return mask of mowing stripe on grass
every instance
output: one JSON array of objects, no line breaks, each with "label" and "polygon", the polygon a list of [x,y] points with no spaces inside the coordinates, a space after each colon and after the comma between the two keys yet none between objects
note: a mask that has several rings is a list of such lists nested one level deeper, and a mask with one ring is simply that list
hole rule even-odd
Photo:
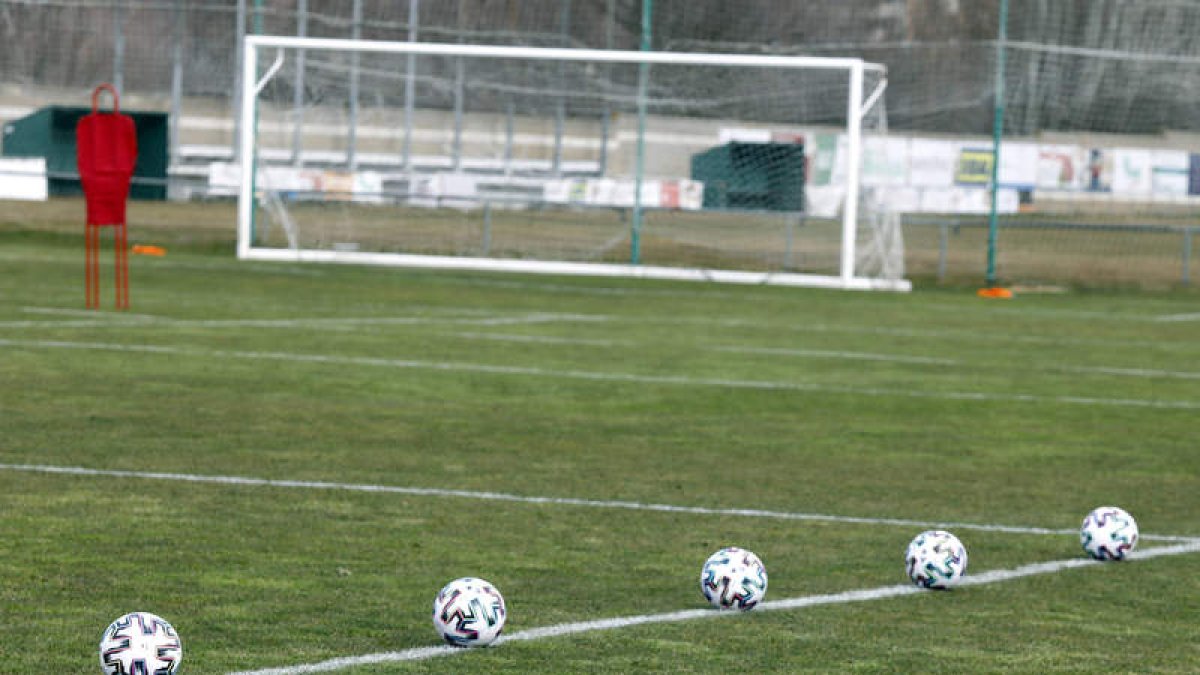
[{"label": "mowing stripe on grass", "polygon": [[903,399],[939,399],[944,400],[1074,405],[1177,410],[1199,410],[1200,401],[1188,400],[1127,399],[1061,395],[1051,396],[1019,393],[939,391],[840,386],[801,382],[690,377],[681,375],[647,375],[607,371],[556,370],[532,367],[453,362],[277,352],[210,350],[180,347],[49,340],[20,340],[0,339],[0,347],[47,349],[73,349],[179,355],[213,359],[273,360],[309,363],[419,369],[449,372],[463,372],[609,382],[675,386],[806,392]]},{"label": "mowing stripe on grass", "polygon": [[[921,529],[951,529],[1039,535],[1078,535],[1078,529],[1054,529],[1038,527],[956,522],[931,522],[906,519],[861,517],[830,514],[775,511],[756,509],[708,507],[562,497],[520,495],[508,493],[451,489],[277,479],[250,477],[115,470],[68,466],[0,463],[0,471],[11,471],[88,476],[130,478],[241,486],[327,490],[458,498],[531,504],[631,510],[702,515],[761,518],[785,520],[832,522],[854,524],[899,526]],[[1200,543],[1200,537],[1142,534],[1142,540]]]},{"label": "mowing stripe on grass", "polygon": [[[645,625],[739,616],[739,612],[724,612],[713,609],[693,609],[666,613],[632,616],[559,624],[517,632],[500,638],[497,645],[513,642],[524,642],[564,636]],[[468,650],[446,646],[437,646],[332,659],[317,663],[234,673],[230,675],[298,675],[304,673],[333,671],[356,666],[392,662],[414,661],[463,653]],[[785,611],[825,605],[835,605],[879,600],[928,592],[909,584],[887,586],[820,595],[805,596],[761,603],[754,611]],[[1104,564],[1090,559],[1079,558],[1036,563],[1009,569],[998,569],[964,577],[959,587],[977,586]],[[1130,554],[1129,559],[1140,560],[1200,552],[1200,541],[1139,551]]]}]

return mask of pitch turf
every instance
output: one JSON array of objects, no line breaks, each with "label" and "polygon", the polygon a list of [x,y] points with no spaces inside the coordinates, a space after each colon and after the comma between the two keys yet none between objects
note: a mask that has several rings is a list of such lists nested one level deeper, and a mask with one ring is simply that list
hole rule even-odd
[{"label": "pitch turf", "polygon": [[[132,258],[132,312],[83,312],[82,238],[9,229],[0,234],[0,668],[8,672],[95,673],[99,632],[120,613],[146,609],[172,620],[185,642],[185,674],[282,667],[437,645],[428,610],[440,585],[460,575],[482,576],[497,584],[509,603],[508,634],[575,622],[703,609],[698,570],[711,551],[731,543],[757,551],[770,571],[769,601],[903,585],[902,550],[924,523],[1006,525],[1066,531],[1055,535],[954,527],[970,553],[970,574],[1083,556],[1073,531],[1091,507],[1116,503],[1137,516],[1143,534],[1199,537],[1200,306],[1194,293],[1029,295],[1008,302],[979,300],[968,290],[922,290],[902,295],[237,262],[224,251],[176,246],[163,258]],[[903,672],[1196,671],[1195,609],[1200,601],[1200,552],[1073,569],[939,592],[578,633],[417,661],[363,665],[342,672]],[[624,508],[560,500],[595,500],[856,517],[864,523]],[[432,489],[428,494],[182,480],[218,476]],[[158,477],[47,473],[14,465],[178,474]],[[487,491],[561,501],[495,501],[437,490]],[[1143,550],[1173,543],[1148,536]]]}]

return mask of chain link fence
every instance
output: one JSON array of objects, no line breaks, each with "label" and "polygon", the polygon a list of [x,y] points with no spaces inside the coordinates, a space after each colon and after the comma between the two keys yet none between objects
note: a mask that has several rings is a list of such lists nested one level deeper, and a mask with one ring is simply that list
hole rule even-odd
[{"label": "chain link fence", "polygon": [[[781,0],[397,0],[0,0],[0,119],[10,120],[47,105],[82,105],[98,82],[116,83],[128,107],[169,113],[172,180],[186,180],[189,163],[196,174],[204,162],[234,157],[242,38],[247,33],[364,39],[617,49],[641,49],[647,17],[652,50],[856,56],[888,66],[887,121],[892,132],[984,137],[992,132],[999,0],[847,0],[803,3]],[[1104,143],[1200,153],[1200,3],[1175,0],[1011,0],[1004,87],[1005,137],[1086,144],[1105,134]],[[1006,219],[1002,225],[1016,234],[1009,241],[1041,241],[1002,250],[1002,271],[1006,277],[1056,281],[1053,262],[1044,270],[1028,270],[1022,260],[1051,259],[1059,245],[1090,258],[1124,255],[1092,244],[1102,230],[1076,228],[1089,220],[1069,214],[1042,213],[1036,221]],[[912,275],[954,278],[953,235],[925,236],[944,229],[907,225]],[[1187,198],[1174,205],[1166,223],[1189,256],[1196,203]],[[1124,227],[1153,241],[1152,229],[1137,226],[1153,208],[1138,204],[1103,227]],[[1099,263],[1078,268],[1094,270],[1095,283],[1126,283],[1131,275]],[[1179,270],[1180,247],[1156,263],[1142,255],[1135,266]],[[296,100],[321,98],[320,73],[310,73]],[[1056,276],[1063,283],[1088,283],[1088,272]],[[1193,265],[1172,277],[1186,284]],[[331,105],[353,108],[354,103],[330,100]],[[447,88],[446,108],[454,106]]]}]

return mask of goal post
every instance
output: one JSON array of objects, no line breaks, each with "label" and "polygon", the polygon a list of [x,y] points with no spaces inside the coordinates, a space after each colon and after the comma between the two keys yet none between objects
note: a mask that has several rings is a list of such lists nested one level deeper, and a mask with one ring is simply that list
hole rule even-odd
[{"label": "goal post", "polygon": [[[899,219],[888,214],[884,185],[865,181],[864,152],[886,132],[884,67],[855,58],[624,51],[254,36],[244,39],[239,150],[233,163],[210,168],[210,188],[238,196],[238,258],[795,285],[833,288],[907,291]],[[633,210],[645,215],[639,232],[630,231]],[[634,160],[639,142],[646,148],[645,162]]]}]

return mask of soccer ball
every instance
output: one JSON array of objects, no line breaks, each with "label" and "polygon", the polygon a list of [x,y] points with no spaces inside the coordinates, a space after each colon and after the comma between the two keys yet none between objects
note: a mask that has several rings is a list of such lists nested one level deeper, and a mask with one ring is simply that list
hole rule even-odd
[{"label": "soccer ball", "polygon": [[182,656],[182,645],[179,637],[172,625],[155,614],[144,612],[133,612],[120,617],[110,624],[102,635],[99,646],[99,657],[102,670],[106,675],[172,675],[177,672]]},{"label": "soccer ball", "polygon": [[465,647],[483,647],[491,644],[500,636],[506,621],[506,608],[504,599],[496,587],[483,579],[464,577],[450,582],[443,587],[434,600],[432,616],[435,627],[442,638],[451,645]]},{"label": "soccer ball", "polygon": [[749,610],[756,606],[764,597],[768,584],[767,572],[760,558],[750,551],[735,547],[727,547],[716,552],[707,559],[703,566],[700,578],[701,590],[708,601],[717,609],[728,609]]},{"label": "soccer ball", "polygon": [[1093,558],[1100,560],[1123,560],[1136,546],[1139,532],[1136,522],[1132,516],[1122,509],[1114,506],[1103,506],[1095,509],[1088,514],[1083,521],[1080,532],[1080,539],[1083,549]]},{"label": "soccer ball", "polygon": [[905,556],[906,568],[909,577],[917,586],[925,588],[944,589],[955,585],[963,576],[967,568],[968,558],[966,549],[957,537],[949,532],[940,530],[929,530],[919,534],[909,543]]}]

